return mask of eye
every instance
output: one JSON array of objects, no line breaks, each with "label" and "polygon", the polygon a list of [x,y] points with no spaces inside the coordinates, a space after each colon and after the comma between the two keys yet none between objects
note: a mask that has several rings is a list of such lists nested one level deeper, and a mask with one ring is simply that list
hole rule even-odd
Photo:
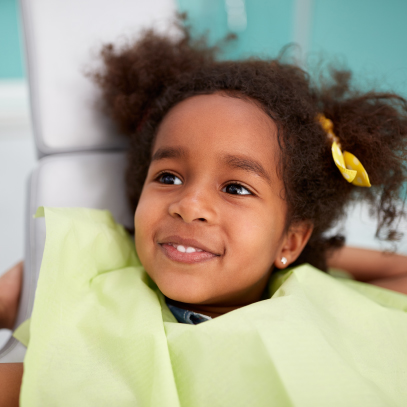
[{"label": "eye", "polygon": [[252,193],[246,188],[239,184],[235,183],[230,183],[232,184],[229,184],[222,189],[222,192],[225,192],[230,194],[239,195],[252,195]]},{"label": "eye", "polygon": [[162,173],[157,177],[157,181],[160,183],[171,185],[181,185],[182,183],[181,179],[173,174],[169,173]]}]

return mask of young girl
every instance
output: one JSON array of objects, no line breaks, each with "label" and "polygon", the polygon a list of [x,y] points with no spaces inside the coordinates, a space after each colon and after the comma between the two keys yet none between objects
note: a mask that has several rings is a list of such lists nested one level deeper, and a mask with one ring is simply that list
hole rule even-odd
[{"label": "young girl", "polygon": [[[378,234],[388,240],[395,240],[397,222],[403,211],[400,198],[406,177],[407,129],[407,102],[397,95],[353,90],[348,72],[333,71],[331,81],[316,86],[302,69],[276,60],[216,61],[216,49],[192,40],[186,30],[178,40],[170,40],[148,31],[138,43],[118,51],[111,44],[102,51],[106,69],[94,77],[102,88],[109,113],[130,140],[127,177],[128,196],[135,212],[135,245],[142,269],[129,251],[121,231],[104,214],[46,209],[47,241],[34,310],[24,375],[22,404],[39,405],[187,405],[279,405],[401,405],[407,396],[402,384],[406,378],[398,351],[407,330],[407,299],[401,295],[332,279],[308,267],[300,267],[283,276],[275,271],[308,263],[326,272],[329,256],[343,244],[343,238],[326,234],[341,219],[349,202],[365,199],[370,202],[378,220]],[[383,323],[390,339],[375,361],[378,366],[371,365],[368,338],[380,345]],[[381,276],[382,255],[375,253],[361,269],[360,275],[370,268],[372,280]],[[72,249],[70,226],[78,241],[91,241],[92,253],[83,254],[88,245],[67,258],[62,251]],[[406,258],[395,256],[387,260],[395,265],[390,276],[402,276]],[[344,248],[330,263],[338,266],[346,265],[348,252]],[[117,239],[99,247],[100,238],[110,233]],[[109,322],[116,327],[113,335],[98,330]],[[345,169],[340,150],[353,153]],[[71,347],[75,354],[62,364],[61,360]],[[111,270],[121,270],[113,280]],[[89,311],[97,309],[102,318]]]}]

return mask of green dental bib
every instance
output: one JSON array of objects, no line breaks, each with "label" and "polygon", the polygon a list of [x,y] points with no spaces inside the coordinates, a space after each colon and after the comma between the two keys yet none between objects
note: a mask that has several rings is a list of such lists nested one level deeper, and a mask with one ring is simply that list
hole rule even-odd
[{"label": "green dental bib", "polygon": [[197,325],[178,324],[165,303],[164,297],[139,263],[131,240],[121,226],[115,224],[109,212],[86,209],[45,209],[47,237],[30,328],[30,339],[25,360],[20,402],[22,406],[89,406],[204,407],[275,406],[344,407],[407,406],[407,296],[359,283],[338,280],[307,265],[292,270],[284,275],[277,273],[270,281],[270,299],[258,302]]}]

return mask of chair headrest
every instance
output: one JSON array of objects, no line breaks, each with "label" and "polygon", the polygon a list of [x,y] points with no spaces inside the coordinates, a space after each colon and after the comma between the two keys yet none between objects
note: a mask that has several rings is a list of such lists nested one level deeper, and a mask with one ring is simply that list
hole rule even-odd
[{"label": "chair headrest", "polygon": [[112,124],[100,110],[100,94],[98,89],[85,74],[96,67],[98,53],[104,43],[121,43],[126,39],[132,39],[141,29],[154,26],[158,29],[166,29],[175,13],[175,0],[150,0],[146,2],[139,0],[21,0],[25,38],[25,44],[32,113],[32,119],[36,144],[40,156],[63,152],[121,149],[126,147],[126,140],[118,136]]}]

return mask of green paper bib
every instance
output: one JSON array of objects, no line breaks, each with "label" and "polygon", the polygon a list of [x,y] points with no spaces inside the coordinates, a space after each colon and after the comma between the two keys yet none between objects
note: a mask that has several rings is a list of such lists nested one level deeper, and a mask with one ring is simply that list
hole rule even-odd
[{"label": "green paper bib", "polygon": [[131,240],[122,227],[116,224],[109,212],[86,209],[57,209],[45,208],[47,237],[30,328],[30,339],[24,364],[24,374],[20,400],[22,406],[91,406],[202,407],[275,406],[344,407],[407,406],[407,296],[363,284],[337,280],[307,265],[296,268],[284,275],[277,273],[270,281],[271,298],[252,304],[196,326],[177,323],[166,305],[162,294],[139,263]]}]

